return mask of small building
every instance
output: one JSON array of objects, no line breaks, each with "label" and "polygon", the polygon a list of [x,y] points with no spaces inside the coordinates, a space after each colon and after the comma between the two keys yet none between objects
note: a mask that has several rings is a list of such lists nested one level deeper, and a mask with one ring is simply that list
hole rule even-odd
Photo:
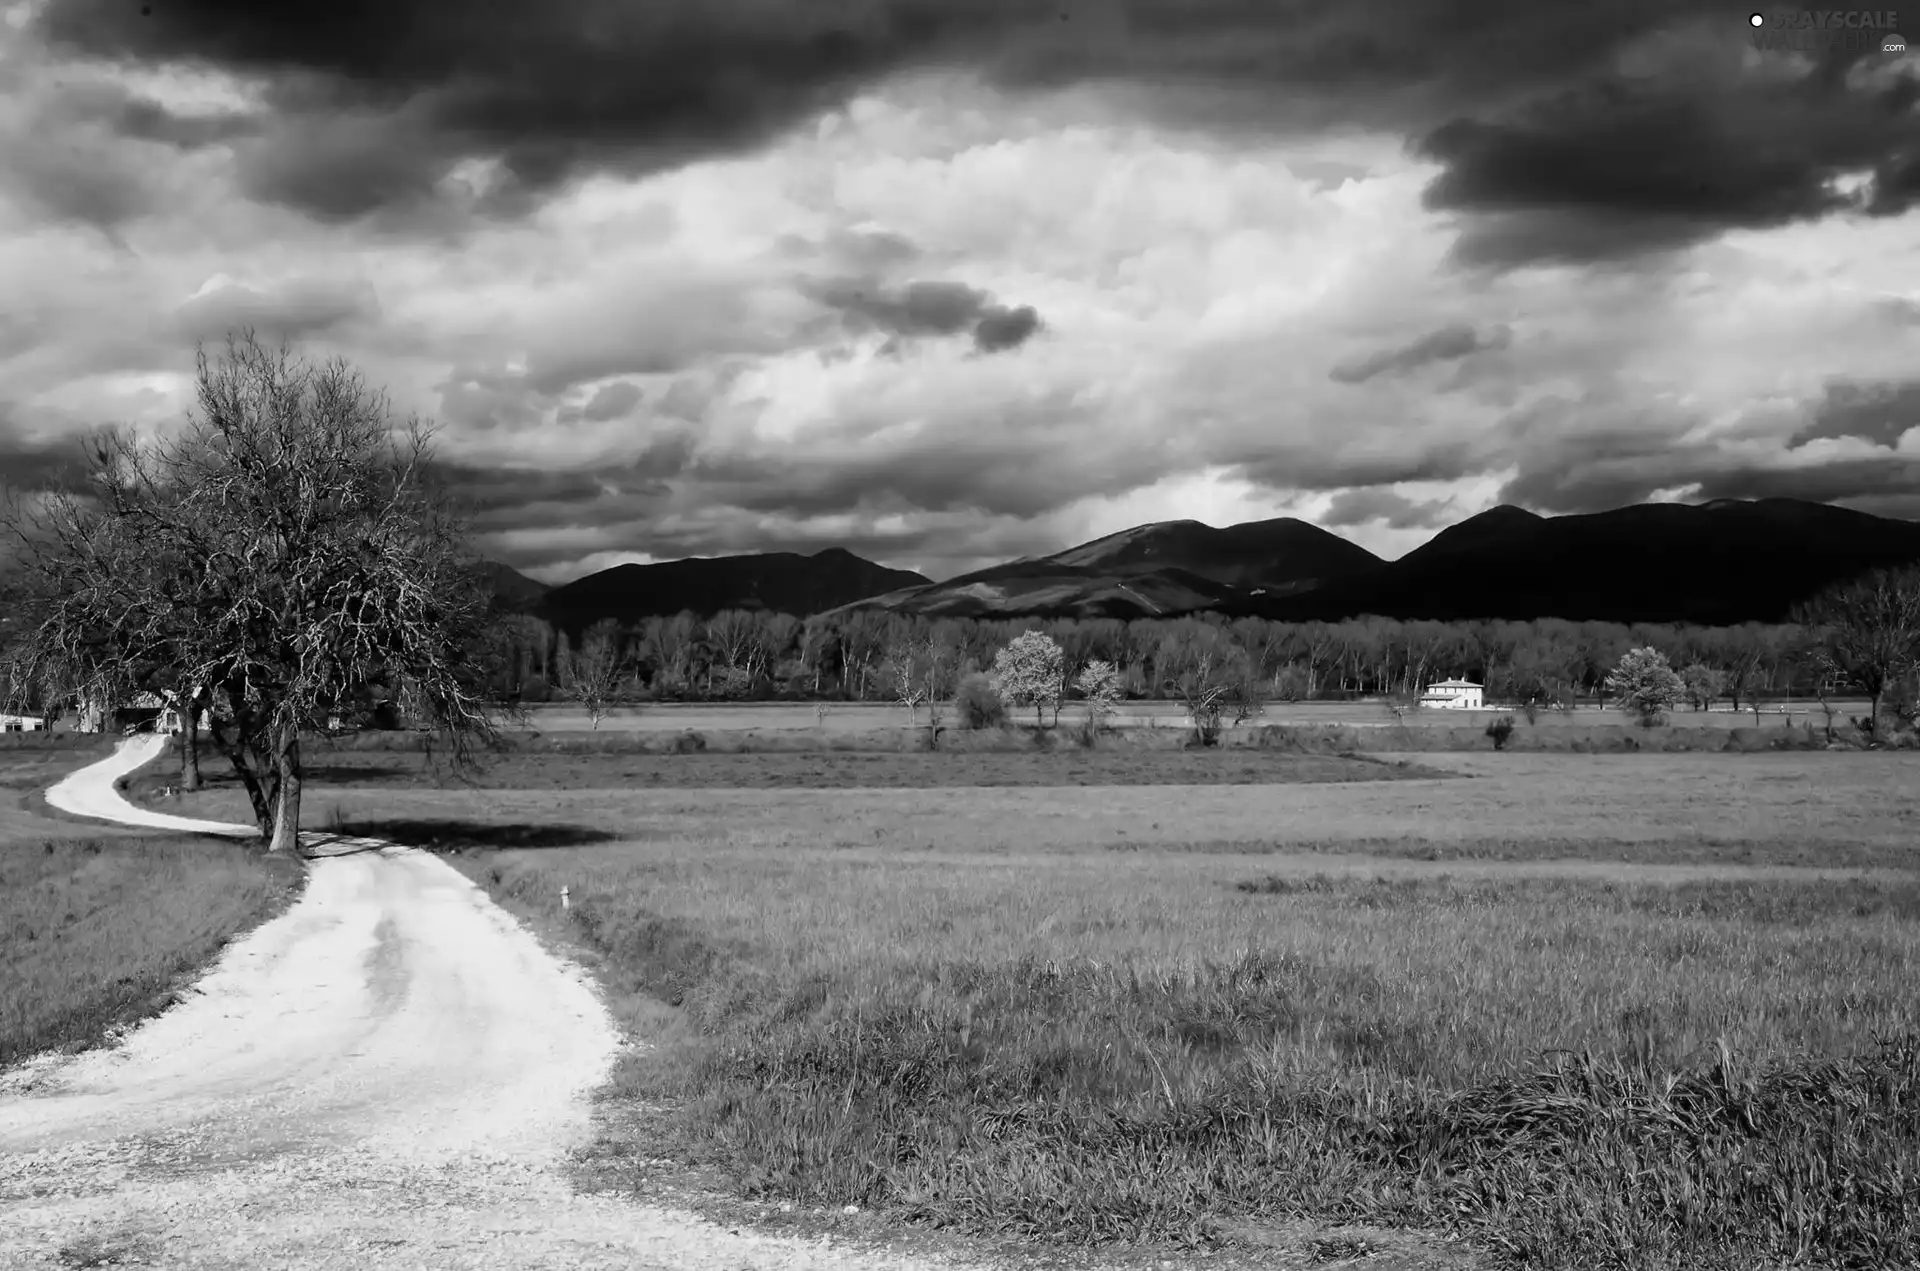
[{"label": "small building", "polygon": [[35,715],[9,714],[0,714],[0,732],[40,731],[46,728],[46,722],[42,717]]},{"label": "small building", "polygon": [[[109,708],[96,699],[83,697],[78,703],[75,731],[91,733],[114,731],[123,733],[152,732],[171,734],[182,732],[182,715],[164,697],[150,691],[142,691]],[[206,713],[202,712],[201,730],[207,729]]]},{"label": "small building", "polygon": [[1420,707],[1431,709],[1474,710],[1484,709],[1484,686],[1462,679],[1448,679],[1430,684],[1420,697]]},{"label": "small building", "polygon": [[164,722],[173,715],[163,698],[153,692],[141,692],[134,695],[114,711],[114,726],[120,732],[162,732],[175,730],[163,726]]}]

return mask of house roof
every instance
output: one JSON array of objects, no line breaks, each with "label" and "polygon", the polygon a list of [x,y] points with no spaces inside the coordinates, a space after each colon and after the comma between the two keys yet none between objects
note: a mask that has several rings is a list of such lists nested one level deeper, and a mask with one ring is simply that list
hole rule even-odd
[{"label": "house roof", "polygon": [[166,702],[158,695],[148,690],[135,694],[125,702],[125,707],[132,709],[159,709],[164,708]]},{"label": "house roof", "polygon": [[1450,679],[1443,681],[1439,681],[1429,685],[1429,689],[1446,687],[1461,688],[1482,688],[1482,685],[1462,679]]}]

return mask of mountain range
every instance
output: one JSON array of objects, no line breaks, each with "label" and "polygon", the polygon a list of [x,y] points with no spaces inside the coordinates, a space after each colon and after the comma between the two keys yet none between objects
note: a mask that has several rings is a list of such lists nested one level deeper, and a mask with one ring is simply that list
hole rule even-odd
[{"label": "mountain range", "polygon": [[940,582],[875,564],[837,547],[809,556],[776,553],[614,567],[552,589],[489,562],[499,600],[574,631],[604,616],[625,620],[689,610],[706,616],[723,608],[768,609],[802,616],[859,609],[942,617],[1161,617],[1204,611],[1296,621],[1374,615],[1406,619],[1584,619],[1709,624],[1786,621],[1794,605],[1827,585],[1877,566],[1920,561],[1920,524],[1792,499],[1634,505],[1598,513],[1550,517],[1503,505],[1450,526],[1398,560],[1388,562],[1337,535],[1292,517],[1215,528],[1190,519],[1142,525],[1046,556],[1018,559]]}]

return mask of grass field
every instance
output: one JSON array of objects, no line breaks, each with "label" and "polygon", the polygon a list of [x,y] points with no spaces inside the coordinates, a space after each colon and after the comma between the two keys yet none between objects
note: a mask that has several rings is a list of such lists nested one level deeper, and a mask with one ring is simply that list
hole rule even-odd
[{"label": "grass field", "polygon": [[34,797],[67,772],[110,751],[108,739],[67,737],[0,745],[0,1069],[44,1050],[75,1048],[97,1043],[116,1029],[162,1009],[233,935],[258,923],[290,902],[302,876],[299,865],[241,849],[230,842],[142,832],[57,818]]},{"label": "grass field", "polygon": [[[625,1060],[607,1104],[598,1169],[639,1177],[670,1151],[717,1167],[747,1194],[834,1205],[854,1203],[945,1226],[1077,1240],[1214,1241],[1235,1222],[1296,1219],[1459,1230],[1483,1249],[1540,1267],[1892,1266],[1920,1262],[1920,1070],[1911,969],[1920,950],[1920,858],[1910,791],[1920,760],[1902,753],[1419,756],[1459,775],[1305,755],[1164,752],[1191,784],[1151,785],[1123,752],[1050,757],[1049,785],[915,787],[932,759],[984,777],[983,756],[858,755],[859,787],[817,765],[833,755],[513,756],[469,786],[439,785],[413,755],[327,754],[308,793],[315,818],[459,851],[453,861],[508,905],[592,950],[626,1024],[653,1044]],[[242,816],[231,789],[169,804],[194,815]],[[1238,761],[1266,763],[1261,784],[1225,784]],[[1315,781],[1332,771],[1392,780]]]}]

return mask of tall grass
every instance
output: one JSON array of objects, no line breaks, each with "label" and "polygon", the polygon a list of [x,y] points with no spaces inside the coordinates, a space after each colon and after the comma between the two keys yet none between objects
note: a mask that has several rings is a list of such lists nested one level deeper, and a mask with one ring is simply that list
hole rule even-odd
[{"label": "tall grass", "polygon": [[1907,969],[1920,949],[1920,891],[1913,882],[1850,880],[1624,885],[1537,879],[1376,881],[1347,875],[1248,875],[1245,860],[1173,855],[898,855],[666,843],[501,855],[470,865],[498,890],[540,905],[568,882],[576,921],[627,987],[677,1004],[680,1024],[621,1072],[624,1095],[672,1103],[681,1148],[730,1167],[748,1191],[815,1202],[881,1205],[930,1222],[1087,1241],[1139,1236],[1205,1243],[1221,1217],[1251,1215],[1452,1226],[1532,1267],[1733,1267],[1792,1256],[1857,1267],[1920,1260],[1920,1070]]},{"label": "tall grass", "polygon": [[292,899],[301,878],[299,866],[227,842],[174,836],[30,840],[0,836],[0,1068],[42,1051],[95,1044],[116,1028],[157,1012],[236,934],[269,917]]}]

